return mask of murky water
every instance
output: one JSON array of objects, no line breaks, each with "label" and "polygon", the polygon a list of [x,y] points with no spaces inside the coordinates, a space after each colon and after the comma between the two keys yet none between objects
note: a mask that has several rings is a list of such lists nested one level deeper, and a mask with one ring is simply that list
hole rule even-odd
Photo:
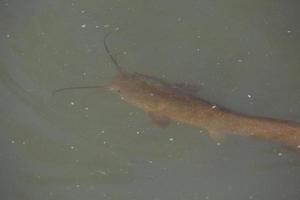
[{"label": "murky water", "polygon": [[96,84],[105,85],[116,74],[103,48],[103,36],[111,30],[118,30],[110,36],[108,43],[119,62],[126,70],[155,76],[171,82],[186,82],[201,86],[199,96],[238,111],[258,116],[263,116],[300,121],[300,62],[299,57],[300,47],[299,2],[294,0],[282,1],[278,0],[270,1],[211,0],[191,1],[100,1],[90,0],[84,1],[70,0],[32,1],[4,0],[0,2],[0,93],[0,143],[0,155],[1,199],[147,199],[156,200],[177,199],[192,200],[209,199],[213,200],[226,199],[289,199],[300,199],[300,155],[271,142],[248,138],[228,137],[220,143],[210,139],[208,135],[196,128],[174,123],[166,129],[161,129],[153,125],[141,111],[124,103],[116,96],[101,89],[97,90],[71,91],[52,96],[52,90],[62,87]]}]

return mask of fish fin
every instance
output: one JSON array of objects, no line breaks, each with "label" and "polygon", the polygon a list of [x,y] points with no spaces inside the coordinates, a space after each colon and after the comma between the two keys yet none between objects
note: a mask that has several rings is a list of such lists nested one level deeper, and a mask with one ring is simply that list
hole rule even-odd
[{"label": "fish fin", "polygon": [[151,120],[154,124],[161,128],[165,128],[169,125],[171,121],[170,118],[163,116],[153,112],[148,112],[147,114]]},{"label": "fish fin", "polygon": [[209,132],[209,136],[216,142],[223,142],[225,138],[223,133],[216,131],[214,131],[210,130]]},{"label": "fish fin", "polygon": [[196,94],[201,88],[201,86],[192,84],[185,82],[183,83],[177,83],[173,84],[174,89],[176,89],[182,92],[190,94]]}]

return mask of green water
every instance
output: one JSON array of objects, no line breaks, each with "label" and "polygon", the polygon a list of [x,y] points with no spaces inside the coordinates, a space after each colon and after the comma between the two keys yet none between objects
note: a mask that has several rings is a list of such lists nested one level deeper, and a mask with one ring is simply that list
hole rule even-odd
[{"label": "green water", "polygon": [[281,1],[200,0],[196,1],[149,1],[67,0],[37,1],[2,0],[0,4],[0,159],[0,199],[60,199],[155,200],[250,199],[295,200],[300,198],[300,155],[271,142],[247,138],[227,137],[220,144],[209,138],[205,131],[175,123],[164,129],[159,128],[152,124],[142,111],[128,105],[115,95],[101,89],[97,90],[71,91],[52,96],[52,91],[62,87],[88,85],[106,85],[116,73],[103,47],[103,37],[107,32],[114,30],[107,42],[121,65],[127,70],[154,76],[170,82],[195,84],[200,87],[199,96],[234,110],[253,115],[300,121],[300,62],[299,58],[300,46],[299,3],[293,0]]}]

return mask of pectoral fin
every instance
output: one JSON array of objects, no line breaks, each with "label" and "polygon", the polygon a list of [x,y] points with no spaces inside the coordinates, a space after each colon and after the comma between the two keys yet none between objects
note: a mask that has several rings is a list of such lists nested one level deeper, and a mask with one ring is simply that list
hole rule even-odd
[{"label": "pectoral fin", "polygon": [[164,128],[168,126],[170,124],[171,120],[167,117],[151,112],[148,112],[147,114],[153,123],[159,127]]}]

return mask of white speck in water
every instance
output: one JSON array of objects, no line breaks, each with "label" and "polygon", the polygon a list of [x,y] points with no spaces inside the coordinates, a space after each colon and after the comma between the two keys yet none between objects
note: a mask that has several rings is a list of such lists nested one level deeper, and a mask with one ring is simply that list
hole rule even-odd
[{"label": "white speck in water", "polygon": [[82,28],[86,28],[86,24],[82,24],[81,27]]},{"label": "white speck in water", "polygon": [[123,55],[127,55],[127,52],[125,51],[123,51]]},{"label": "white speck in water", "polygon": [[180,18],[179,16],[177,19],[178,22],[181,22],[182,20],[181,16]]},{"label": "white speck in water", "polygon": [[120,96],[121,100],[125,100],[125,99],[122,95],[121,98]]},{"label": "white speck in water", "polygon": [[115,31],[119,31],[120,29],[121,28],[117,27],[116,26]]},{"label": "white speck in water", "polygon": [[138,134],[140,134],[140,131],[135,132]]},{"label": "white speck in water", "polygon": [[106,175],[107,173],[104,171],[100,169],[101,170],[96,170],[96,172],[102,174],[102,175]]},{"label": "white speck in water", "polygon": [[13,140],[10,142],[13,144],[15,144],[15,141]]},{"label": "white speck in water", "polygon": [[297,148],[300,148],[300,145],[297,145]]},{"label": "white speck in water", "polygon": [[244,61],[242,59],[238,59],[238,60],[236,61],[240,63]]},{"label": "white speck in water", "polygon": [[70,105],[74,106],[72,105],[75,105],[75,102],[71,101],[70,104]]},{"label": "white speck in water", "polygon": [[[103,25],[104,28],[107,28],[111,26],[108,24]],[[120,29],[118,28],[116,28],[116,31]]]},{"label": "white speck in water", "polygon": [[132,116],[134,113],[133,112],[129,112],[129,116]]},{"label": "white speck in water", "polygon": [[197,38],[201,38],[200,34],[199,36],[198,34]]},{"label": "white speck in water", "polygon": [[291,33],[291,30],[287,30],[287,33]]},{"label": "white speck in water", "polygon": [[280,152],[276,155],[281,156],[284,154]]},{"label": "white speck in water", "polygon": [[199,52],[200,52],[200,48],[197,48],[196,51]]},{"label": "white speck in water", "polygon": [[250,98],[253,97],[249,94],[247,95],[249,99]]},{"label": "white speck in water", "polygon": [[81,186],[78,184],[75,186],[78,188]]},{"label": "white speck in water", "polygon": [[26,141],[23,141],[22,144],[25,145],[26,143]]},{"label": "white speck in water", "polygon": [[172,141],[170,142],[174,141],[174,138],[169,138],[169,141]]},{"label": "white speck in water", "polygon": [[9,38],[10,38],[10,34],[7,34],[6,37]]},{"label": "white speck in water", "polygon": [[150,160],[147,162],[151,164],[154,162]]},{"label": "white speck in water", "polygon": [[214,109],[218,106],[214,105],[210,108]]},{"label": "white speck in water", "polygon": [[198,131],[201,133],[203,133],[203,130]]},{"label": "white speck in water", "polygon": [[107,141],[103,141],[103,144],[106,145],[107,143]]},{"label": "white speck in water", "polygon": [[86,107],[83,109],[88,110],[89,110],[89,107]]},{"label": "white speck in water", "polygon": [[154,96],[154,94],[152,93],[148,94],[151,96]]},{"label": "white speck in water", "polygon": [[82,75],[85,76],[86,76],[86,72],[83,72]]},{"label": "white speck in water", "polygon": [[102,135],[104,133],[106,132],[103,130],[101,130]]},{"label": "white speck in water", "polygon": [[81,12],[83,15],[86,11],[85,10],[81,10]]},{"label": "white speck in water", "polygon": [[94,27],[98,28],[101,26],[97,25]]},{"label": "white speck in water", "polygon": [[70,145],[70,149],[73,150],[76,148],[72,145],[71,147]]},{"label": "white speck in water", "polygon": [[216,145],[219,146],[222,144],[219,142],[217,142]]}]

